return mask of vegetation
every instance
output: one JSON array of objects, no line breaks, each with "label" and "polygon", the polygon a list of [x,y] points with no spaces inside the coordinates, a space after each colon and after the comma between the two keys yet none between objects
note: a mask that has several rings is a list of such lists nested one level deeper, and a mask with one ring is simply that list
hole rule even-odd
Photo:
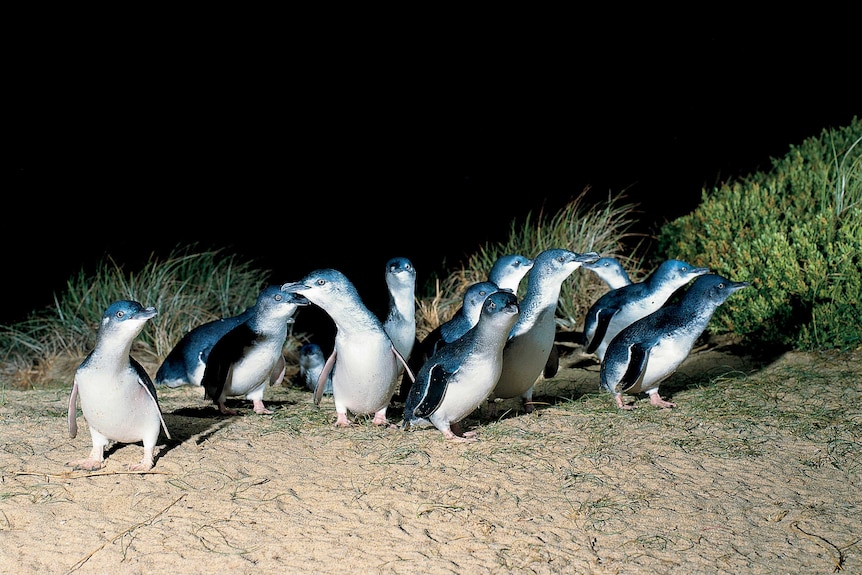
[{"label": "vegetation", "polygon": [[787,346],[801,350],[856,349],[862,341],[862,212],[862,123],[856,118],[849,126],[825,132],[792,148],[785,157],[773,160],[771,172],[755,174],[703,193],[700,206],[690,214],[664,226],[659,233],[657,255],[675,257],[709,268],[731,279],[750,281],[755,289],[745,290],[717,310],[711,325],[715,330],[740,334],[753,344]]}]

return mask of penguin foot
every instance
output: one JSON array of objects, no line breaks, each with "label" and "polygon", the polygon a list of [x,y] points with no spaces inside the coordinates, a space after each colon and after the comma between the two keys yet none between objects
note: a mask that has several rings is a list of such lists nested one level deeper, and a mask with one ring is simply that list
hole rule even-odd
[{"label": "penguin foot", "polygon": [[477,442],[479,439],[471,435],[469,437],[467,434],[463,435],[459,435],[455,433],[450,429],[443,429],[441,431],[446,439],[453,442],[464,443]]},{"label": "penguin foot", "polygon": [[136,472],[144,472],[150,470],[154,465],[152,455],[148,456],[145,455],[139,463],[129,465],[129,471]]},{"label": "penguin foot", "polygon": [[219,402],[219,410],[221,414],[226,415],[237,415],[239,411],[232,409],[228,408],[224,403],[225,402]]},{"label": "penguin foot", "polygon": [[655,406],[663,408],[673,408],[677,406],[675,403],[664,400],[657,392],[650,394],[650,403]]},{"label": "penguin foot", "polygon": [[350,427],[354,425],[348,418],[346,414],[338,413],[337,415],[337,419],[335,423],[335,427]]},{"label": "penguin foot", "polygon": [[632,410],[636,409],[636,406],[632,404],[626,404],[624,403],[621,395],[615,395],[615,401],[618,408],[624,410]]},{"label": "penguin foot", "polygon": [[535,407],[532,401],[533,400],[524,399],[522,402],[523,407],[526,413],[532,413],[535,411]]},{"label": "penguin foot", "polygon": [[266,408],[262,400],[253,400],[253,404],[254,412],[258,414],[264,415],[273,414],[273,411]]}]

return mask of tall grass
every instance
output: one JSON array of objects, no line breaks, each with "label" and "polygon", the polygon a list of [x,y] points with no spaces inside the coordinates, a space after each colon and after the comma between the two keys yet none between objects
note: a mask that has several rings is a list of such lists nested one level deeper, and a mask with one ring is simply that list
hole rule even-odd
[{"label": "tall grass", "polygon": [[156,307],[160,314],[148,324],[134,343],[136,358],[143,362],[155,362],[164,357],[182,336],[193,327],[220,317],[235,315],[254,303],[269,273],[220,250],[197,251],[196,245],[175,249],[164,261],[152,257],[138,270],[127,270],[109,257],[100,262],[92,275],[80,271],[68,280],[63,291],[55,294],[53,307],[33,311],[26,320],[13,325],[0,327],[0,358],[3,362],[2,383],[10,383],[16,387],[31,387],[51,384],[52,380],[70,381],[71,371],[93,347],[100,319],[106,308],[116,300],[128,299]]},{"label": "tall grass", "polygon": [[[641,274],[646,251],[646,239],[631,231],[637,216],[637,204],[628,202],[625,195],[609,196],[605,204],[597,204],[587,200],[588,188],[573,198],[557,213],[527,213],[522,221],[513,220],[507,240],[502,243],[488,243],[481,246],[475,254],[469,257],[465,266],[451,273],[437,285],[437,292],[431,297],[420,301],[416,319],[430,330],[449,319],[461,305],[463,294],[471,284],[485,280],[498,257],[510,254],[519,254],[532,258],[547,249],[564,248],[580,253],[595,251],[602,255],[617,258],[635,281]],[[593,274],[585,270],[578,270],[563,285],[557,311],[558,326],[565,331],[574,331],[582,325],[584,315],[590,305],[609,288]],[[523,297],[529,276],[526,276],[519,287],[519,296]]]}]

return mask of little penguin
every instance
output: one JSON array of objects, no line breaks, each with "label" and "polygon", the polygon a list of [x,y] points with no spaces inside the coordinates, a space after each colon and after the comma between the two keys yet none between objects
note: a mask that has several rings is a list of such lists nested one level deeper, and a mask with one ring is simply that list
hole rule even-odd
[{"label": "little penguin", "polygon": [[[488,281],[474,283],[469,286],[464,294],[462,304],[449,320],[439,325],[416,344],[414,353],[408,360],[408,364],[415,373],[420,369],[437,348],[450,343],[465,333],[476,324],[481,313],[483,304],[488,295],[500,289],[495,283]],[[412,383],[405,373],[402,377],[400,387],[394,398],[400,400],[405,400]]]},{"label": "little penguin", "polygon": [[383,324],[384,329],[397,350],[405,360],[409,360],[416,338],[415,297],[416,271],[411,261],[403,257],[395,257],[386,262],[385,280],[388,288],[389,298],[388,312]]},{"label": "little penguin", "polygon": [[[320,346],[315,343],[305,343],[300,348],[298,361],[300,370],[299,372],[300,378],[306,388],[313,392],[316,390],[318,380],[326,361],[324,354]],[[323,395],[332,395],[332,390],[331,371],[329,376],[326,380],[323,391]]]},{"label": "little penguin", "polygon": [[478,322],[463,335],[450,343],[438,349],[420,369],[410,390],[404,408],[403,429],[407,430],[411,427],[432,424],[449,440],[460,441],[475,441],[475,431],[464,432],[459,423],[482,404],[496,384],[502,369],[502,353],[510,331],[517,321],[520,311],[517,297],[509,290],[492,292],[483,303]]},{"label": "little penguin", "polygon": [[191,385],[200,386],[206,365],[207,358],[212,348],[219,339],[233,328],[248,320],[253,312],[253,308],[249,307],[242,313],[235,316],[213,320],[195,327],[185,334],[170,351],[158,369],[154,378],[155,385],[166,385],[170,387],[178,387],[184,385]]},{"label": "little penguin", "polygon": [[609,291],[603,295],[590,307],[585,318],[584,333],[585,353],[595,353],[599,360],[603,359],[606,348],[610,342],[621,330],[635,321],[657,310],[679,289],[695,278],[710,272],[708,268],[694,267],[684,261],[670,259],[665,261],[645,279],[641,282],[632,283]]},{"label": "little penguin", "polygon": [[105,449],[110,442],[131,443],[143,442],[143,456],[139,463],[129,465],[129,471],[146,472],[154,466],[154,452],[161,430],[167,439],[171,439],[158,402],[155,386],[143,366],[130,355],[133,342],[149,320],[157,315],[155,307],[144,307],[137,301],[121,300],[111,304],[104,313],[97,333],[95,346],[76,370],[68,407],[68,424],[70,436],[75,439],[77,432],[77,415],[76,398],[80,395],[82,413],[90,429],[93,448],[88,457],[67,463],[75,469],[96,470],[103,466]]},{"label": "little penguin", "polygon": [[698,276],[677,302],[668,304],[625,327],[608,345],[600,368],[600,386],[613,395],[619,409],[629,410],[635,407],[623,403],[622,393],[648,393],[651,404],[663,408],[671,408],[677,405],[663,399],[659,393],[659,384],[675,372],[689,354],[694,344],[706,328],[716,309],[733,293],[749,285],[749,282],[735,282],[711,273]]},{"label": "little penguin", "polygon": [[487,280],[497,285],[501,289],[508,289],[517,296],[518,290],[521,282],[533,266],[533,260],[520,254],[507,254],[498,258],[493,265],[488,275]]},{"label": "little penguin", "polygon": [[332,373],[333,396],[337,416],[336,427],[348,427],[352,424],[347,415],[349,411],[355,414],[374,414],[372,424],[377,425],[389,425],[386,415],[387,408],[398,387],[402,369],[414,380],[412,372],[386,332],[380,319],[366,307],[353,283],[340,271],[328,268],[312,271],[299,281],[282,285],[285,292],[301,294],[329,315],[336,327],[334,348],[320,375],[314,397],[315,404],[319,404],[326,378]]},{"label": "little penguin", "polygon": [[607,256],[600,258],[594,262],[588,262],[583,264],[583,268],[591,271],[611,289],[616,289],[632,283],[629,275],[618,260],[612,257]]},{"label": "little penguin", "polygon": [[520,303],[520,312],[518,320],[512,329],[503,352],[503,367],[499,380],[489,397],[489,411],[494,412],[493,400],[520,397],[527,413],[533,412],[532,398],[534,385],[546,366],[553,347],[556,333],[556,310],[563,282],[584,263],[598,259],[599,255],[594,252],[579,254],[563,248],[552,248],[542,252],[535,257],[533,266],[528,275],[526,292]]},{"label": "little penguin", "polygon": [[243,396],[252,401],[254,412],[258,414],[273,414],[265,406],[263,398],[267,383],[279,383],[284,375],[284,361],[283,350],[288,332],[288,321],[301,306],[310,305],[309,301],[302,296],[282,291],[279,286],[268,286],[260,292],[249,318],[226,333],[214,344],[209,354],[201,382],[206,396],[216,404],[223,415],[234,415],[238,412],[225,406],[226,397]]}]

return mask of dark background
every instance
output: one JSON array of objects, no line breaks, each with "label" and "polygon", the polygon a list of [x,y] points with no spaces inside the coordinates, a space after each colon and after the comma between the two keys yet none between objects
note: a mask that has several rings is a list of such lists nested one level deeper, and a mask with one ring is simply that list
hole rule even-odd
[{"label": "dark background", "polygon": [[196,42],[124,43],[121,50],[109,43],[87,39],[12,67],[13,104],[8,106],[10,163],[3,201],[4,297],[0,321],[18,321],[34,308],[50,305],[72,273],[93,269],[106,254],[131,270],[153,254],[166,255],[177,246],[225,247],[273,272],[268,282],[294,281],[317,267],[337,267],[350,276],[365,295],[384,293],[384,262],[392,256],[408,256],[417,267],[420,282],[459,264],[485,242],[506,240],[512,220],[560,208],[587,187],[596,202],[622,194],[642,209],[639,231],[652,234],[664,222],[686,214],[699,204],[702,189],[770,167],[770,161],[826,128],[845,126],[859,113],[858,54],[841,30],[747,30],[701,23],[695,27],[586,30],[565,25],[522,33],[514,28],[491,29],[463,26],[455,33],[356,34],[337,46],[332,35],[305,42],[265,34],[236,37],[215,32]]}]

